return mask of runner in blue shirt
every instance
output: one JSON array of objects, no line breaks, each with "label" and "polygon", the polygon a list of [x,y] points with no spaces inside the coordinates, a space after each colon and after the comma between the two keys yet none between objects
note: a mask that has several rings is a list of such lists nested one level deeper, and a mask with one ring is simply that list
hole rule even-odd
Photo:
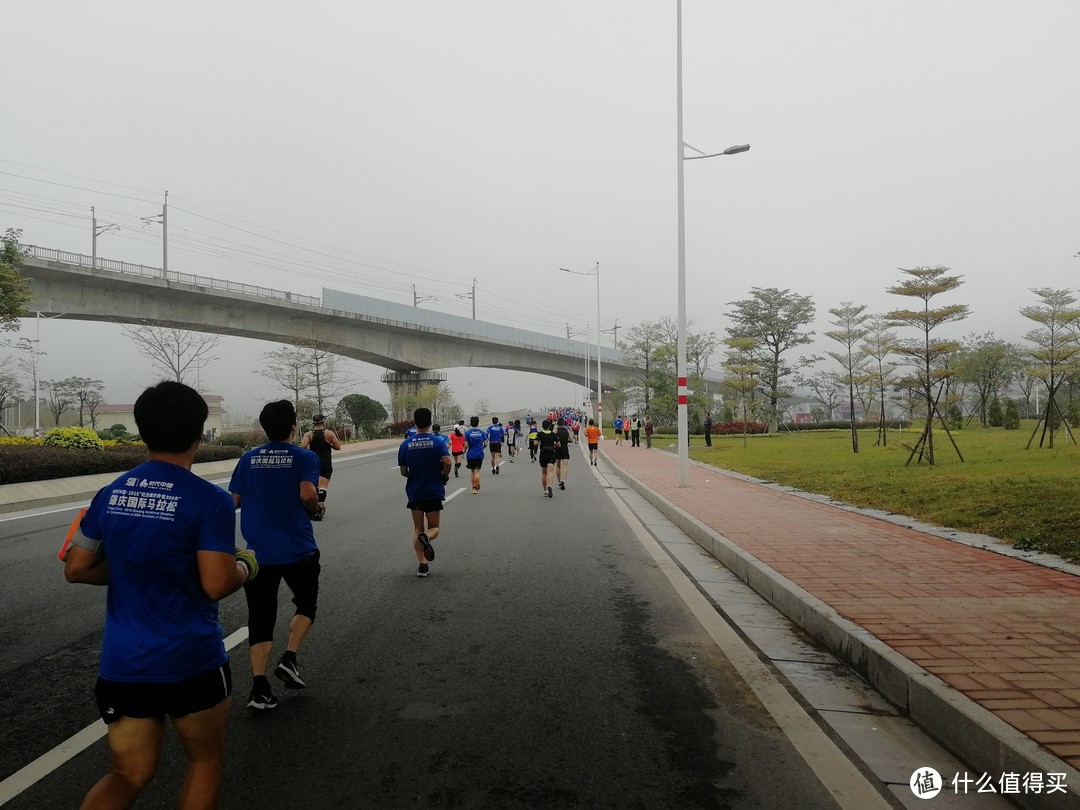
[{"label": "runner in blue shirt", "polygon": [[297,429],[297,416],[291,401],[282,400],[264,405],[259,420],[270,441],[245,453],[238,462],[229,485],[237,508],[241,508],[241,531],[247,542],[267,565],[262,568],[263,577],[245,587],[248,607],[249,645],[253,684],[247,707],[258,710],[273,709],[278,703],[266,677],[277,615],[277,599],[280,582],[283,578],[293,595],[295,612],[290,624],[286,649],[273,672],[290,690],[307,686],[299,673],[296,654],[316,618],[321,556],[315,541],[311,518],[326,510],[318,496],[319,456],[292,443]]},{"label": "runner in blue shirt", "polygon": [[497,475],[500,471],[502,448],[502,443],[505,437],[505,428],[500,423],[498,417],[492,417],[492,424],[487,430],[487,438],[492,467],[492,473]]},{"label": "runner in blue shirt", "polygon": [[108,735],[112,769],[88,793],[83,806],[129,807],[153,777],[161,756],[166,715],[170,717],[188,762],[183,795],[206,806],[215,806],[222,782],[224,741],[232,678],[218,618],[218,601],[255,578],[258,568],[253,552],[235,550],[233,503],[226,492],[189,472],[209,410],[197,391],[178,382],[163,382],[142,392],[133,409],[136,423],[149,452],[148,460],[101,490],[93,500],[64,562],[67,581],[107,586],[105,628],[96,698]]},{"label": "runner in blue shirt", "polygon": [[480,473],[484,460],[484,448],[487,443],[487,435],[485,431],[479,428],[479,416],[471,416],[470,421],[470,428],[465,431],[466,449],[466,466],[471,472],[472,494],[477,494],[480,489]]},{"label": "runner in blue shirt", "polygon": [[444,445],[448,455],[450,452],[450,436],[441,433],[441,425],[434,423],[431,426],[431,431],[433,436]]},{"label": "runner in blue shirt", "polygon": [[407,478],[406,488],[407,506],[411,513],[413,522],[412,543],[418,562],[416,577],[427,577],[430,572],[429,563],[435,559],[435,551],[432,542],[439,536],[441,513],[445,496],[445,485],[448,480],[452,464],[449,448],[441,434],[431,432],[431,410],[422,407],[413,412],[417,432],[399,445],[398,462],[401,475]]}]

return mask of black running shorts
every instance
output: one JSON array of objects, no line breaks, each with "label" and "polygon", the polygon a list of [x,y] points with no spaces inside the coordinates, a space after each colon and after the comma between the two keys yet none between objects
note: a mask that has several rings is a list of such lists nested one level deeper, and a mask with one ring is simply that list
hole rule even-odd
[{"label": "black running shorts", "polygon": [[313,623],[316,617],[321,566],[320,561],[320,552],[316,551],[313,555],[290,565],[260,565],[258,577],[244,586],[248,606],[249,646],[259,643],[272,641],[277,615],[277,598],[280,584],[283,579],[293,595],[292,601],[296,608],[295,615],[307,616]]},{"label": "black running shorts", "polygon": [[502,442],[490,442],[488,449],[491,454],[501,453],[502,449]]},{"label": "black running shorts", "polygon": [[479,458],[467,458],[466,463],[467,469],[472,470],[479,470],[483,468],[484,462],[483,456]]},{"label": "black running shorts", "polygon": [[141,718],[162,718],[166,716],[176,718],[213,708],[227,698],[232,692],[231,670],[227,661],[224,665],[187,680],[173,683],[146,683],[109,681],[99,677],[95,687],[95,696],[101,718],[108,725],[122,717]]},{"label": "black running shorts", "polygon": [[556,459],[554,450],[548,450],[542,449],[539,454],[539,462],[542,467],[556,464],[555,463]]},{"label": "black running shorts", "polygon": [[443,510],[444,507],[442,499],[429,499],[418,501],[410,501],[406,504],[408,509],[414,511],[420,511],[426,514]]}]

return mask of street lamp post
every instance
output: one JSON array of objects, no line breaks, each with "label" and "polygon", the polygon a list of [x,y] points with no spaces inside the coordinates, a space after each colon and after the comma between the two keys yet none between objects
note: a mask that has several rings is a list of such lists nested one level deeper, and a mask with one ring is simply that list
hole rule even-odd
[{"label": "street lamp post", "polygon": [[691,146],[688,147],[699,154],[689,157],[685,155],[686,144],[683,135],[683,80],[682,57],[682,0],[677,0],[677,70],[676,74],[677,150],[677,208],[678,318],[677,353],[677,383],[678,409],[677,413],[679,461],[677,486],[684,487],[688,485],[689,451],[687,365],[685,259],[684,161],[736,154],[750,150],[750,144],[736,145],[717,153],[707,154]]},{"label": "street lamp post", "polygon": [[587,324],[585,331],[577,330],[571,330],[568,322],[567,325],[567,339],[569,340],[573,337],[585,336],[586,340],[585,373],[586,391],[591,393],[591,324]]},{"label": "street lamp post", "polygon": [[579,275],[595,275],[597,286],[596,294],[597,298],[597,373],[596,377],[597,393],[597,425],[603,431],[602,406],[602,381],[600,336],[601,332],[600,319],[600,265],[597,261],[592,270],[586,272],[560,267],[561,271]]}]

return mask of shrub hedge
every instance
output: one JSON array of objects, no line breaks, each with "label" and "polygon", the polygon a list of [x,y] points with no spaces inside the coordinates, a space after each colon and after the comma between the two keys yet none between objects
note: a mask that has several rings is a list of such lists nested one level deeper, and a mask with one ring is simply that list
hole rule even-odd
[{"label": "shrub hedge", "polygon": [[97,450],[103,449],[103,444],[96,432],[88,428],[76,427],[68,427],[64,428],[53,428],[46,433],[42,441],[42,446],[49,447]]},{"label": "shrub hedge", "polygon": [[[40,481],[74,476],[113,472],[121,473],[145,461],[147,456],[145,447],[141,445],[118,445],[98,450],[79,449],[19,444],[0,444],[0,484]],[[195,458],[196,463],[239,458],[243,451],[237,447],[201,446]]]}]

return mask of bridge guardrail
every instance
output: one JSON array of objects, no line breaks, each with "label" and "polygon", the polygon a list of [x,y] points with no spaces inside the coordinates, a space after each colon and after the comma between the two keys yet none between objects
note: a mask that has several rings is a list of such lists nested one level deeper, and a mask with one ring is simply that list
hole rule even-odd
[{"label": "bridge guardrail", "polygon": [[[96,268],[131,275],[160,279],[263,298],[267,298],[317,307],[321,307],[322,303],[320,298],[252,285],[173,271],[163,271],[159,268],[98,257],[96,261]],[[94,260],[91,256],[60,250],[31,245],[21,246],[28,257],[62,262],[94,269]]]}]

